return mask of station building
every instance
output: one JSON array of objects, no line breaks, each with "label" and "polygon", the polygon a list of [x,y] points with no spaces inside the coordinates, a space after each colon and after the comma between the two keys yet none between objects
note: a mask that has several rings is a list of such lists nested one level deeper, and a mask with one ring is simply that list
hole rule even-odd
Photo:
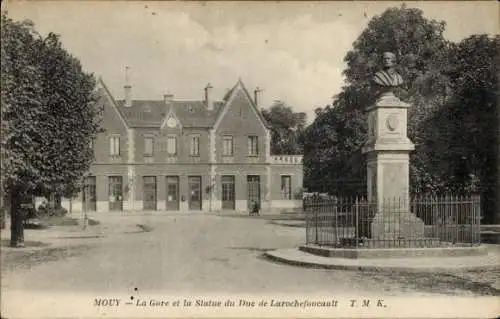
[{"label": "station building", "polygon": [[259,109],[260,90],[256,89],[252,97],[240,79],[221,100],[214,100],[210,83],[205,87],[203,100],[184,101],[176,100],[171,93],[158,100],[132,100],[131,86],[126,84],[123,100],[116,100],[101,78],[99,84],[99,102],[103,108],[102,130],[92,143],[95,159],[86,178],[84,190],[78,197],[71,200],[72,212],[83,210],[100,212],[117,211],[226,211],[247,211],[256,202],[262,211],[293,209],[302,205],[303,168],[301,155],[289,155],[271,154],[270,149],[271,137],[270,129]]}]

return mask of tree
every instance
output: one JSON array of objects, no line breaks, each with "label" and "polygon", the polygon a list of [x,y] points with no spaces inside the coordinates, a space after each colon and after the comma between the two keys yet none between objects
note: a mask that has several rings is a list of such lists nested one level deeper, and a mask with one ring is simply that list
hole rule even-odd
[{"label": "tree", "polygon": [[92,75],[84,72],[78,60],[65,51],[56,35],[50,34],[44,38],[37,34],[31,22],[15,22],[3,11],[1,21],[1,73],[2,85],[1,89],[2,133],[1,139],[2,153],[2,188],[8,194],[11,217],[11,246],[22,246],[24,242],[23,229],[23,215],[20,204],[24,197],[40,193],[74,193],[80,186],[83,174],[87,171],[93,159],[89,144],[99,129],[100,109],[95,104],[95,81]]},{"label": "tree", "polygon": [[422,143],[432,149],[433,164],[437,169],[445,188],[457,192],[477,191],[483,194],[482,207],[486,222],[494,222],[495,216],[495,185],[499,175],[497,163],[498,129],[500,124],[498,120],[498,66],[500,50],[500,35],[491,38],[486,35],[474,35],[458,43],[449,53],[449,64],[444,73],[448,78],[452,89],[451,98],[423,126],[434,133]]},{"label": "tree", "polygon": [[295,113],[292,108],[281,101],[277,101],[268,109],[264,109],[261,111],[264,118],[271,126],[271,154],[287,154],[291,155],[296,154],[302,154],[303,150],[303,147],[301,143],[301,135],[306,125],[307,117],[305,113],[301,112]]},{"label": "tree", "polygon": [[[341,93],[336,96],[331,107],[320,112],[308,132],[304,163],[317,163],[322,153],[332,165],[329,170],[335,170],[335,174],[318,173],[312,175],[325,176],[331,181],[327,185],[341,184],[345,181],[356,181],[363,185],[365,163],[360,153],[365,138],[367,126],[365,118],[364,109],[375,102],[378,93],[372,84],[373,74],[380,69],[381,56],[384,51],[391,51],[396,53],[399,62],[397,70],[403,77],[405,82],[401,89],[396,93],[400,98],[412,104],[409,135],[418,145],[417,130],[418,124],[426,119],[444,101],[448,99],[449,85],[447,78],[441,75],[442,64],[451,45],[443,38],[444,22],[426,19],[421,10],[403,7],[397,8],[389,8],[382,15],[374,17],[353,45],[353,49],[348,52],[344,60],[348,66],[343,72],[346,82]],[[336,144],[326,144],[330,139],[323,134],[334,134],[338,135]],[[330,121],[334,121],[327,131],[321,127]],[[411,163],[425,162],[425,158],[412,160]],[[347,159],[339,160],[328,156],[342,156]],[[312,166],[307,169],[313,171],[318,170],[318,166]],[[412,176],[420,170],[411,168]],[[333,152],[328,152],[326,148],[333,148]]]}]

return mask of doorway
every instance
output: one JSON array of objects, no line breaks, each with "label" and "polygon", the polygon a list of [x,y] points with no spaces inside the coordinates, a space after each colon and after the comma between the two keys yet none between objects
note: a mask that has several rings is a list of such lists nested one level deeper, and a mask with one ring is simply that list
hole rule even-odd
[{"label": "doorway", "polygon": [[222,191],[222,209],[227,210],[234,210],[235,208],[235,178],[236,177],[227,175],[221,177]]},{"label": "doorway", "polygon": [[175,211],[179,210],[179,177],[177,176],[167,176],[166,178],[167,194],[166,209],[170,211]]},{"label": "doorway", "polygon": [[201,180],[201,176],[190,176],[188,178],[189,196],[188,194],[189,204],[189,209],[192,210],[201,210],[202,206]]},{"label": "doorway", "polygon": [[247,185],[248,193],[247,202],[247,206],[250,211],[253,209],[253,204],[256,203],[260,206],[260,176],[256,175],[248,175],[247,178]]},{"label": "doorway", "polygon": [[109,176],[109,210],[112,211],[119,211],[123,210],[123,181],[122,176]]},{"label": "doorway", "polygon": [[156,193],[157,189],[156,178],[155,176],[144,176],[143,179],[143,209],[146,210],[156,210],[157,208],[157,202]]}]

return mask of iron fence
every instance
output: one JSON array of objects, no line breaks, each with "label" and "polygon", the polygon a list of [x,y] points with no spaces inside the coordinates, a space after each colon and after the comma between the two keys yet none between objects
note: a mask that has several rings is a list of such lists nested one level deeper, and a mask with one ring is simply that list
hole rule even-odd
[{"label": "iron fence", "polygon": [[306,244],[312,244],[342,248],[374,248],[472,246],[480,244],[480,197],[475,195],[466,196],[422,196],[414,197],[408,201],[397,199],[387,199],[381,202],[369,201],[365,198],[356,197],[350,198],[311,198],[303,200],[306,220]]}]

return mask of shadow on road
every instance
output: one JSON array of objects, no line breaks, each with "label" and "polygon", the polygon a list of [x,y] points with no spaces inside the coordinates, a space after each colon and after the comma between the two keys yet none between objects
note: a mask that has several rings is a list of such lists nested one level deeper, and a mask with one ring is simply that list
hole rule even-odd
[{"label": "shadow on road", "polygon": [[229,247],[229,249],[236,250],[245,250],[255,252],[259,252],[264,253],[268,251],[274,250],[274,248],[268,248],[250,247]]},{"label": "shadow on road", "polygon": [[[50,244],[38,241],[25,241],[24,244],[24,248],[28,248],[34,247],[38,248],[39,247],[46,247],[50,246]],[[2,239],[0,245],[2,247],[10,247],[10,240],[8,239]],[[23,248],[18,248],[16,249],[22,250]]]}]

